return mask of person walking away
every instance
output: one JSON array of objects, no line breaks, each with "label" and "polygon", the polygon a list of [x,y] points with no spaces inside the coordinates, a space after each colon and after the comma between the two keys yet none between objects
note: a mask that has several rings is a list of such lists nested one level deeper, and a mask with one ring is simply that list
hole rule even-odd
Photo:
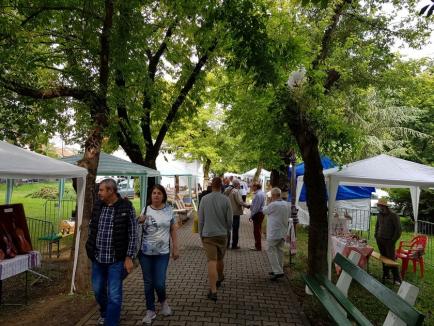
[{"label": "person walking away", "polygon": [[271,203],[263,208],[263,213],[268,216],[267,219],[267,246],[268,244],[267,253],[272,270],[270,273],[271,277],[270,280],[275,281],[284,276],[283,263],[284,252],[283,251],[285,239],[288,228],[288,221],[290,217],[290,207],[287,202],[282,200],[281,195],[281,190],[278,188],[271,188]]},{"label": "person walking away", "polygon": [[[381,255],[391,259],[395,261],[395,244],[402,234],[399,216],[390,210],[388,203],[386,198],[380,198],[377,203],[379,212],[375,228],[375,238]],[[392,271],[393,279],[394,284],[401,284],[401,279],[399,273],[398,267],[390,267],[383,264],[383,275],[382,279],[383,283],[390,278],[390,271]]]},{"label": "person walking away", "polygon": [[[232,183],[232,187],[230,186],[226,188],[224,194],[229,197],[232,209],[233,214],[232,225],[232,242],[231,249],[241,249],[238,245],[239,235],[240,220],[240,216],[243,215],[243,207],[249,208],[250,206],[243,201],[241,195],[239,191],[240,187],[240,183],[238,179],[233,179]],[[229,246],[229,237],[228,239],[228,248]]]},{"label": "person walking away", "polygon": [[201,199],[206,195],[212,192],[212,188],[209,184],[209,186],[207,186],[206,190],[202,191],[199,196],[199,201],[198,206],[200,206]]},{"label": "person walking away", "polygon": [[247,194],[249,189],[247,184],[248,183],[242,180],[240,180],[240,190],[241,196],[243,201],[246,202]]},{"label": "person walking away", "polygon": [[160,303],[160,313],[164,316],[168,316],[172,314],[172,310],[167,302],[166,289],[166,276],[170,253],[170,250],[175,261],[179,256],[176,226],[175,219],[171,206],[167,204],[167,194],[165,188],[158,184],[152,187],[151,192],[151,203],[142,212],[139,218],[139,227],[143,228],[141,243],[138,256],[142,271],[143,277],[147,312],[143,319],[143,323],[150,324],[156,317],[155,300],[155,296],[154,292],[156,292]]},{"label": "person walking away", "polygon": [[95,201],[89,227],[89,232],[86,247],[87,254],[92,263],[92,272],[91,276],[92,286],[96,301],[100,307],[100,316],[98,320],[98,325],[103,325],[110,326],[119,324],[122,302],[122,283],[125,276],[133,270],[133,260],[136,249],[137,225],[134,209],[130,201],[122,199],[117,191],[117,183],[112,179],[106,179],[99,183],[98,195],[99,199]]},{"label": "person walking away", "polygon": [[262,223],[264,218],[263,209],[265,201],[265,195],[261,188],[261,184],[257,183],[252,184],[252,189],[254,193],[254,197],[250,207],[251,215],[250,219],[253,223],[253,230],[255,242],[255,247],[250,249],[252,250],[261,251],[261,239]]},{"label": "person walking away", "polygon": [[208,261],[207,265],[208,269],[209,291],[207,296],[209,300],[217,301],[217,289],[221,284],[224,279],[224,264],[223,260],[226,252],[226,245],[228,240],[227,233],[231,229],[233,213],[229,199],[225,195],[221,194],[221,188],[222,182],[219,177],[214,177],[211,184],[212,188],[211,193],[203,197],[199,209],[199,232]]}]

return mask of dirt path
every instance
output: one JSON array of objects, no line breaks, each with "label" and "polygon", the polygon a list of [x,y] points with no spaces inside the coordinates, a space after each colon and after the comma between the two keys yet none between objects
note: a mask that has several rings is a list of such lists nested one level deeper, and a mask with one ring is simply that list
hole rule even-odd
[{"label": "dirt path", "polygon": [[[27,325],[35,326],[74,325],[91,309],[96,306],[93,296],[69,295],[69,283],[66,276],[68,273],[67,268],[69,264],[69,259],[65,257],[60,259],[44,260],[42,266],[38,271],[42,274],[48,276],[51,280],[41,279],[37,280],[29,273],[29,302],[27,306],[22,305],[18,306],[4,305],[0,306],[0,325]],[[25,273],[18,275],[3,281],[3,302],[10,303],[24,303]],[[30,284],[36,281],[33,285]]]}]

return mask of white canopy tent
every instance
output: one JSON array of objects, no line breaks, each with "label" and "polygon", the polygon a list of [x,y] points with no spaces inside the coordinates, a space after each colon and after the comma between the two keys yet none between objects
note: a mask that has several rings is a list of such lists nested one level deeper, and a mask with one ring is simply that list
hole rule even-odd
[{"label": "white canopy tent", "polygon": [[[4,178],[10,180],[16,179],[31,178],[47,179],[52,178],[58,179],[67,178],[77,178],[77,228],[76,243],[75,247],[79,248],[80,230],[80,226],[82,222],[87,170],[83,168],[32,152],[15,146],[0,140],[0,178]],[[13,182],[9,181],[7,183],[6,202],[9,204],[11,197]],[[74,283],[78,256],[77,250],[74,256],[74,262],[72,280],[72,288]]]},{"label": "white canopy tent", "polygon": [[[335,201],[337,190],[339,185],[350,185],[369,186],[387,188],[409,188],[411,193],[413,210],[415,221],[415,232],[417,232],[417,226],[419,199],[421,188],[425,188],[434,187],[434,167],[428,166],[382,154],[374,157],[351,163],[340,168],[334,168],[323,171],[328,185],[328,194],[329,202],[328,206],[329,218],[329,238],[328,248],[329,278],[331,275],[332,258],[331,247],[331,226],[332,216],[335,206]],[[302,182],[299,176],[299,181],[297,185],[297,191],[301,190]]]},{"label": "white canopy tent", "polygon": [[[260,181],[261,179],[262,186],[262,190],[266,191],[265,190],[267,180],[270,180],[271,172],[264,169],[261,169],[261,170],[259,177]],[[258,169],[254,168],[242,174],[242,178],[248,179],[252,179],[255,175],[257,170]]]}]

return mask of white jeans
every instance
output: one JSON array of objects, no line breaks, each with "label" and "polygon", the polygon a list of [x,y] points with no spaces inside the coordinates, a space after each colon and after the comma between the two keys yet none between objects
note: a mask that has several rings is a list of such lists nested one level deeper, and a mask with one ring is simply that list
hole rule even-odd
[{"label": "white jeans", "polygon": [[284,244],[284,239],[279,239],[275,240],[267,240],[268,247],[267,249],[267,253],[268,257],[272,270],[273,274],[283,274],[283,264],[284,250],[283,252]]}]

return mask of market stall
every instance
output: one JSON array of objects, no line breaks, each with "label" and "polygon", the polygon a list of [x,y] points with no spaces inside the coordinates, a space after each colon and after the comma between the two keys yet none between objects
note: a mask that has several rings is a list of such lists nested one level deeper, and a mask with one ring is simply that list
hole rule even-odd
[{"label": "market stall", "polygon": [[[345,185],[389,188],[409,188],[412,200],[413,211],[415,222],[415,233],[417,233],[417,226],[419,199],[421,188],[427,188],[434,187],[434,167],[428,166],[382,154],[374,157],[358,161],[339,167],[328,169],[323,171],[328,189],[328,215],[329,230],[328,255],[329,279],[331,276],[332,256],[332,246],[331,239],[333,226],[332,226],[336,205],[336,197],[339,186]],[[299,193],[303,184],[303,177],[298,177],[297,192]]]},{"label": "market stall", "polygon": [[[77,216],[78,226],[80,225],[82,220],[84,198],[87,170],[83,168],[72,165],[13,145],[0,140],[0,178],[7,179],[7,188],[5,201],[7,205],[11,202],[14,180],[17,179],[31,178],[44,179],[77,178],[77,207],[78,205]],[[8,270],[19,272],[24,268],[30,268],[36,266],[40,262],[39,255],[34,254],[35,259],[18,258],[16,263],[6,263]],[[11,207],[5,207],[2,218],[6,218],[10,212]],[[77,228],[77,238],[76,247],[78,247],[80,228]],[[74,258],[74,267],[77,263],[77,254]],[[24,228],[24,224],[20,227]]]}]

